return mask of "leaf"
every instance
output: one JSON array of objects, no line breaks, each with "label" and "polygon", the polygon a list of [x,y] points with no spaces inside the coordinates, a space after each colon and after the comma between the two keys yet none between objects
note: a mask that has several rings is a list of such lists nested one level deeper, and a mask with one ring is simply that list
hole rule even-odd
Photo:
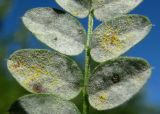
[{"label": "leaf", "polygon": [[93,59],[98,62],[103,62],[113,58],[115,58],[123,54],[131,48],[142,40],[143,40],[146,35],[148,34],[152,27],[152,25],[148,18],[145,17],[140,15],[125,15],[111,20],[103,23],[98,27],[94,30],[92,39],[91,44],[91,51],[90,53]]},{"label": "leaf", "polygon": [[9,111],[10,113],[11,114],[80,114],[80,113],[77,107],[72,102],[63,100],[60,98],[52,95],[46,94],[34,94],[30,95],[24,96],[20,98],[13,104],[12,105]]},{"label": "leaf", "polygon": [[122,57],[121,58],[113,59],[100,65],[95,69],[89,82],[88,92],[89,94],[89,101],[91,105],[92,106],[98,110],[105,110],[114,108],[122,104],[128,100],[132,97],[142,88],[149,78],[151,74],[151,70],[150,66],[147,62],[142,59],[138,58],[134,58]]},{"label": "leaf", "polygon": [[84,18],[87,17],[88,13],[89,15],[90,4],[90,0],[55,0],[60,6],[73,15],[80,18]]},{"label": "leaf", "polygon": [[142,0],[55,0],[60,6],[73,15],[80,18],[83,18],[88,16],[90,10],[94,10],[94,14],[96,18],[102,21],[105,21],[112,18],[118,17],[125,14],[129,13],[132,10],[142,2]]},{"label": "leaf", "polygon": [[100,20],[105,21],[109,19],[115,18],[128,13],[141,3],[144,0],[92,0],[92,7],[94,10],[94,14],[96,18]]},{"label": "leaf", "polygon": [[81,89],[81,81],[83,77],[80,69],[76,63],[72,60],[58,53],[46,50],[38,49],[23,49],[25,50],[20,50],[13,53],[7,62],[8,68],[12,74],[15,79],[26,89],[30,92],[35,93],[50,93],[61,97],[65,99],[69,100],[75,97],[80,93]]},{"label": "leaf", "polygon": [[47,7],[45,8],[35,8],[30,10],[26,12],[22,19],[23,19],[23,22],[28,29],[33,33],[34,33],[37,38],[42,42],[59,52],[68,55],[77,55],[81,53],[84,49],[84,41],[86,37],[86,33],[85,30],[78,20],[76,20],[76,18],[62,11]]}]

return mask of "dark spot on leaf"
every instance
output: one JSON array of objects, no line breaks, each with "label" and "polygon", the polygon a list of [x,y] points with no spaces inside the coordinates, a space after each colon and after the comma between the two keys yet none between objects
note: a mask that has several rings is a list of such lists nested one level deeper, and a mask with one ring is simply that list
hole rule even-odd
[{"label": "dark spot on leaf", "polygon": [[148,66],[145,62],[138,62],[140,63],[133,61],[130,62],[130,64],[136,69],[134,70],[142,71],[146,70]]},{"label": "dark spot on leaf", "polygon": [[104,83],[105,82],[107,81],[107,77],[105,76],[104,75],[102,79]]},{"label": "dark spot on leaf", "polygon": [[68,70],[72,73],[74,73],[77,69],[77,67],[73,64],[71,60],[68,60],[67,62]]},{"label": "dark spot on leaf", "polygon": [[113,83],[118,83],[120,80],[120,76],[116,73],[114,73],[111,80],[112,80]]},{"label": "dark spot on leaf", "polygon": [[80,80],[80,82],[73,82],[73,87],[77,89],[79,89],[80,86],[83,86],[83,80]]},{"label": "dark spot on leaf", "polygon": [[55,37],[54,40],[57,41],[57,37]]},{"label": "dark spot on leaf", "polygon": [[38,93],[44,92],[44,89],[41,84],[37,83],[38,84],[33,84],[33,89],[32,87],[33,91],[34,91]]},{"label": "dark spot on leaf", "polygon": [[12,65],[14,66],[12,67],[16,68],[20,67],[20,62],[18,62]]},{"label": "dark spot on leaf", "polygon": [[81,28],[79,31],[79,34],[83,34],[83,30]]}]

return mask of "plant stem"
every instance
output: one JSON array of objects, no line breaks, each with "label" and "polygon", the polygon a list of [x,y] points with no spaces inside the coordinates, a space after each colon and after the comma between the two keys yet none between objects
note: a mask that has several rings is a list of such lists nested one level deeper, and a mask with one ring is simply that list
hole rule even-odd
[{"label": "plant stem", "polygon": [[88,114],[89,110],[89,104],[88,99],[87,88],[90,76],[90,49],[89,45],[90,47],[90,42],[92,35],[94,19],[93,16],[93,11],[90,11],[88,19],[88,26],[87,39],[85,49],[85,73],[84,80],[83,95],[83,113],[81,114]]}]

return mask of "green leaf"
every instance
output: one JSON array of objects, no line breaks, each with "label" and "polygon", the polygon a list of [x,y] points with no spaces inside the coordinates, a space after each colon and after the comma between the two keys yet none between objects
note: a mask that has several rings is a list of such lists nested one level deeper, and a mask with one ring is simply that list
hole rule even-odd
[{"label": "green leaf", "polygon": [[150,66],[147,62],[142,59],[138,58],[132,58],[122,57],[124,58],[120,58],[114,59],[100,65],[95,69],[89,82],[88,92],[89,94],[89,101],[91,105],[92,106],[98,110],[105,110],[114,108],[122,104],[128,100],[136,94],[142,88],[149,78],[151,74],[151,70]]},{"label": "green leaf", "polygon": [[23,22],[28,29],[33,33],[34,33],[37,38],[42,42],[59,52],[68,55],[77,55],[81,53],[84,49],[84,41],[86,37],[86,33],[85,30],[78,20],[74,17],[62,11],[54,9],[48,7],[46,8],[35,8],[30,10],[26,12],[22,19],[23,19]]},{"label": "green leaf", "polygon": [[61,98],[52,95],[46,94],[34,94],[30,95],[24,96],[20,98],[13,104],[12,105],[9,111],[10,113],[11,114],[80,114],[80,112],[76,106],[76,105],[69,101],[66,101]]},{"label": "green leaf", "polygon": [[142,2],[144,0],[92,0],[92,7],[94,10],[94,14],[96,18],[100,20],[105,21],[112,18],[118,17],[122,15],[126,14],[132,10]]},{"label": "green leaf", "polygon": [[30,92],[35,93],[50,93],[61,97],[65,99],[69,100],[75,97],[80,93],[81,89],[81,81],[83,77],[82,73],[80,69],[76,63],[72,60],[58,53],[46,50],[36,49],[23,49],[25,50],[20,50],[13,53],[7,62],[8,68],[12,74],[15,79],[26,89]]},{"label": "green leaf", "polygon": [[73,15],[77,17],[82,18],[87,17],[88,13],[89,15],[90,4],[90,0],[55,0],[60,6]]},{"label": "green leaf", "polygon": [[115,58],[123,54],[135,45],[145,38],[145,37],[150,31],[152,27],[152,25],[148,18],[145,17],[140,15],[127,15],[116,18],[115,18],[109,21],[107,21],[103,23],[98,27],[94,30],[92,39],[91,44],[91,51],[90,53],[93,59],[98,62],[103,62],[113,58]]}]

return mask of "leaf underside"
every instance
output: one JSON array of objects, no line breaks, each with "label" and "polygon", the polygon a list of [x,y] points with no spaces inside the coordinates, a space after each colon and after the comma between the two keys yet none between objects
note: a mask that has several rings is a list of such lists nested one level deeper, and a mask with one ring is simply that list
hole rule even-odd
[{"label": "leaf underside", "polygon": [[90,0],[55,0],[62,8],[70,13],[75,16],[80,18],[84,18],[87,17],[87,16],[89,13]]},{"label": "leaf underside", "polygon": [[96,18],[102,21],[105,21],[113,18],[118,17],[125,14],[129,13],[131,11],[143,1],[144,0],[91,0],[93,1],[92,6],[94,10],[94,14]]},{"label": "leaf underside", "polygon": [[68,58],[63,55],[51,51],[39,49],[26,49],[17,51],[14,54],[13,53],[7,62],[8,68],[12,74],[13,76],[24,88],[33,93],[50,93],[61,97],[65,99],[69,100],[75,97],[80,93],[81,89],[81,81],[83,76],[81,71],[77,64],[72,60]]},{"label": "leaf underside", "polygon": [[59,98],[59,97],[47,94],[32,94],[34,95],[29,95],[22,97],[19,99],[13,104],[12,105],[9,111],[10,113],[11,114],[80,114],[79,110],[78,109],[72,102],[68,101],[62,100],[62,98]]},{"label": "leaf underside", "polygon": [[83,18],[87,16],[91,8],[92,9],[94,10],[94,14],[96,18],[102,21],[105,21],[109,19],[114,18],[127,13],[134,9],[137,6],[143,1],[141,0],[56,0],[56,1],[60,6],[73,15],[79,17],[79,18]]},{"label": "leaf underside", "polygon": [[95,69],[93,74],[89,82],[88,92],[89,94],[89,101],[92,107],[96,108],[98,110],[104,110],[111,109],[118,106],[122,104],[128,100],[132,97],[140,90],[150,77],[151,71],[150,65],[145,61],[144,60],[139,58],[134,58],[123,57],[119,58],[107,61],[107,62],[100,65]]},{"label": "leaf underside", "polygon": [[150,31],[152,27],[152,25],[148,18],[145,17],[140,15],[124,15],[126,16],[121,16],[117,18],[115,18],[109,21],[107,21],[103,23],[94,30],[92,39],[91,44],[91,51],[90,53],[93,59],[98,62],[104,62],[110,59],[116,58],[117,57],[123,54],[135,45],[145,38],[145,37]]},{"label": "leaf underside", "polygon": [[35,8],[30,10],[26,12],[22,19],[24,24],[40,41],[59,52],[68,55],[77,55],[81,53],[84,49],[84,42],[86,35],[85,29],[77,19],[69,14],[59,10],[47,7],[45,8]]}]

